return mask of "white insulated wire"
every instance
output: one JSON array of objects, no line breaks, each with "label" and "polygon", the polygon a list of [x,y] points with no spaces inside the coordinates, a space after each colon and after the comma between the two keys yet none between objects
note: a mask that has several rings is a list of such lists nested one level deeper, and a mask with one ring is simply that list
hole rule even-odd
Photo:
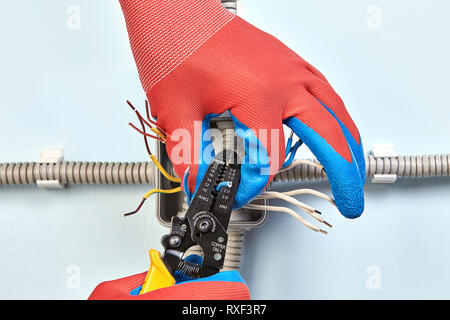
[{"label": "white insulated wire", "polygon": [[299,159],[295,160],[288,166],[278,171],[281,172],[287,171],[299,165],[303,165],[302,164],[314,167],[320,170],[323,170],[323,166],[318,162],[313,160],[305,159]]},{"label": "white insulated wire", "polygon": [[273,191],[268,191],[264,192],[255,199],[269,199],[278,198],[286,201],[297,206],[306,212],[309,213],[315,212],[315,209],[308,205],[304,203],[299,201],[292,197],[279,192]]},{"label": "white insulated wire", "polygon": [[270,211],[283,212],[287,213],[296,219],[309,228],[314,231],[323,233],[327,234],[327,232],[319,228],[301,217],[298,213],[291,209],[286,207],[277,206],[265,205],[247,204],[244,208],[252,209],[257,210],[263,210]]},{"label": "white insulated wire", "polygon": [[304,188],[306,189],[298,189],[286,192],[282,192],[282,194],[289,196],[294,196],[303,194],[307,194],[315,196],[327,201],[336,206],[334,199],[327,195],[323,193],[316,190],[310,189]]},{"label": "white insulated wire", "polygon": [[[329,197],[321,192],[309,189],[300,189],[298,190],[293,190],[293,192],[278,192],[270,191],[264,192],[259,196],[255,199],[270,199],[277,198],[283,200],[292,204],[298,207],[305,212],[321,223],[325,224],[329,227],[333,227],[328,222],[324,220],[320,212],[316,210],[310,206],[303,203],[299,201],[290,195],[306,193],[313,194],[315,195],[320,194],[320,198],[324,198],[328,200],[328,197],[334,204],[334,201]],[[312,193],[309,191],[314,191]]]}]

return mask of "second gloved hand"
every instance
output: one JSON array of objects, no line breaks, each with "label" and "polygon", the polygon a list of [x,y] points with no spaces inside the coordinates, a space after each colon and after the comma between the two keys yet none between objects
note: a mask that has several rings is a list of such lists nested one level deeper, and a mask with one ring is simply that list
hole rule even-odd
[{"label": "second gloved hand", "polygon": [[340,98],[322,74],[299,56],[274,37],[258,29],[224,9],[219,0],[121,0],[132,48],[142,82],[151,106],[152,115],[167,133],[167,150],[177,174],[182,178],[189,167],[189,174],[183,187],[187,194],[193,194],[201,181],[209,162],[205,154],[210,139],[197,134],[196,129],[204,133],[208,130],[210,119],[228,110],[232,116],[237,134],[245,141],[246,155],[242,168],[242,178],[236,197],[235,207],[240,207],[249,202],[263,190],[284,163],[285,155],[283,124],[290,126],[322,164],[327,174],[337,206],[343,215],[349,218],[358,217],[364,210],[363,188],[365,177],[364,155],[359,133]]},{"label": "second gloved hand", "polygon": [[[89,296],[88,300],[246,300],[250,299],[249,290],[245,282],[240,275],[238,271],[224,271],[209,277],[195,280],[191,280],[177,272],[174,276],[177,283],[170,287],[159,289],[143,294],[139,293],[146,277],[146,272],[115,280],[100,283]],[[194,263],[201,264],[202,258],[196,255],[189,255],[186,260]]]}]

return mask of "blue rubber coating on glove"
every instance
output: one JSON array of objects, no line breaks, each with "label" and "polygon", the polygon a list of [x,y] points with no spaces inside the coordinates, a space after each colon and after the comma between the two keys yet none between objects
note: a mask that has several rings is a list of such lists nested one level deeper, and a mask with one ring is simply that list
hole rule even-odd
[{"label": "blue rubber coating on glove", "polygon": [[248,203],[262,192],[266,186],[269,180],[269,173],[270,169],[269,156],[266,149],[253,132],[247,126],[242,123],[230,112],[235,128],[236,135],[240,137],[243,140],[246,154],[241,167],[241,179],[235,199],[234,209],[242,207]]},{"label": "blue rubber coating on glove", "polygon": [[361,178],[363,184],[364,186],[366,175],[365,157],[362,142],[360,137],[360,144],[357,143],[353,136],[348,129],[343,123],[335,114],[332,110],[319,100],[318,100],[330,113],[337,121],[339,124],[349,145],[351,151],[353,155],[356,160]]},{"label": "blue rubber coating on glove", "polygon": [[[236,134],[244,141],[245,150],[246,154],[241,169],[241,181],[236,193],[233,209],[239,208],[245,205],[261,193],[268,183],[269,176],[268,172],[270,167],[268,154],[263,144],[258,140],[253,131],[243,124],[230,113],[235,127]],[[187,195],[192,200],[206,172],[209,165],[214,157],[214,151],[212,147],[212,140],[208,132],[210,128],[210,120],[219,115],[215,114],[208,114],[204,119],[202,123],[202,141],[200,142],[199,159],[199,166],[196,179],[195,192],[191,195],[185,191]]]},{"label": "blue rubber coating on glove", "polygon": [[133,296],[139,295],[140,292],[142,288],[142,285],[136,288],[131,291],[130,292],[129,294]]},{"label": "blue rubber coating on glove", "polygon": [[[181,274],[177,271],[175,271],[174,275],[175,281],[176,279],[176,284],[188,283],[193,282],[216,281],[237,282],[246,284],[238,271],[225,271],[217,273],[209,277],[202,278],[198,279],[192,279]],[[202,257],[195,254],[192,254],[185,258],[186,262],[187,261],[201,265],[203,260]]]},{"label": "blue rubber coating on glove", "polygon": [[364,209],[363,183],[355,156],[352,149],[351,151],[353,161],[350,163],[335,151],[328,143],[328,142],[313,130],[298,119],[294,117],[290,117],[284,121],[300,138],[309,148],[317,158],[319,162],[323,165],[330,183],[333,194],[337,207],[343,215],[348,218],[356,218],[360,216]]}]

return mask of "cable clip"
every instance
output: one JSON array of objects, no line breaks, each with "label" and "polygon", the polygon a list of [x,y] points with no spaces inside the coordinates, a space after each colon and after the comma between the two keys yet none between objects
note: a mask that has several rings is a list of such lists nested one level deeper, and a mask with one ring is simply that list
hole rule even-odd
[{"label": "cable clip", "polygon": [[[383,163],[383,161],[376,161],[378,159],[383,160],[380,158],[395,158],[398,156],[395,150],[394,144],[380,143],[378,144],[374,144],[372,148],[372,152],[371,156],[375,158],[376,163]],[[376,174],[371,175],[371,183],[395,183],[397,179],[397,174],[392,174],[388,173],[384,174],[378,174],[374,173]],[[383,172],[384,168],[382,168],[379,171],[378,168],[374,168],[378,170],[373,170],[373,172]]]},{"label": "cable clip", "polygon": [[[40,158],[38,162],[39,166],[39,170],[47,170],[47,167],[55,165],[63,161],[64,158],[62,149],[52,149],[50,150],[41,150],[40,154]],[[51,179],[52,180],[37,180],[36,183],[37,187],[44,189],[65,189],[65,184],[60,182],[59,180],[55,180]]]}]

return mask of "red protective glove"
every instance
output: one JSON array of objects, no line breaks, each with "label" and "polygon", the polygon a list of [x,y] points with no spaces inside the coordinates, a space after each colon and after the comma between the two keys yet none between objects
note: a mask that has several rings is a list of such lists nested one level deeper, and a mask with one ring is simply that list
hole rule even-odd
[{"label": "red protective glove", "polygon": [[[152,115],[168,134],[167,150],[177,174],[182,177],[189,166],[191,171],[183,188],[188,195],[193,193],[203,177],[209,162],[203,153],[209,141],[202,141],[202,136],[195,138],[196,120],[204,132],[208,129],[210,118],[229,110],[233,118],[237,133],[246,143],[246,158],[242,166],[241,183],[236,194],[235,207],[242,207],[261,192],[283,164],[286,157],[282,124],[288,125],[311,150],[325,168],[338,207],[344,216],[351,218],[359,216],[364,208],[363,186],[365,178],[364,155],[359,134],[343,103],[322,74],[274,37],[258,29],[224,9],[219,0],[120,0],[123,9],[132,48],[142,83],[150,103]],[[182,138],[180,149],[180,128],[187,134]]]},{"label": "red protective glove", "polygon": [[138,295],[139,290],[145,279],[147,273],[142,273],[116,280],[104,282],[98,285],[88,298],[90,300],[246,300],[250,299],[248,287],[242,279],[237,271],[223,272],[202,280],[182,282],[171,287],[161,289]]}]

